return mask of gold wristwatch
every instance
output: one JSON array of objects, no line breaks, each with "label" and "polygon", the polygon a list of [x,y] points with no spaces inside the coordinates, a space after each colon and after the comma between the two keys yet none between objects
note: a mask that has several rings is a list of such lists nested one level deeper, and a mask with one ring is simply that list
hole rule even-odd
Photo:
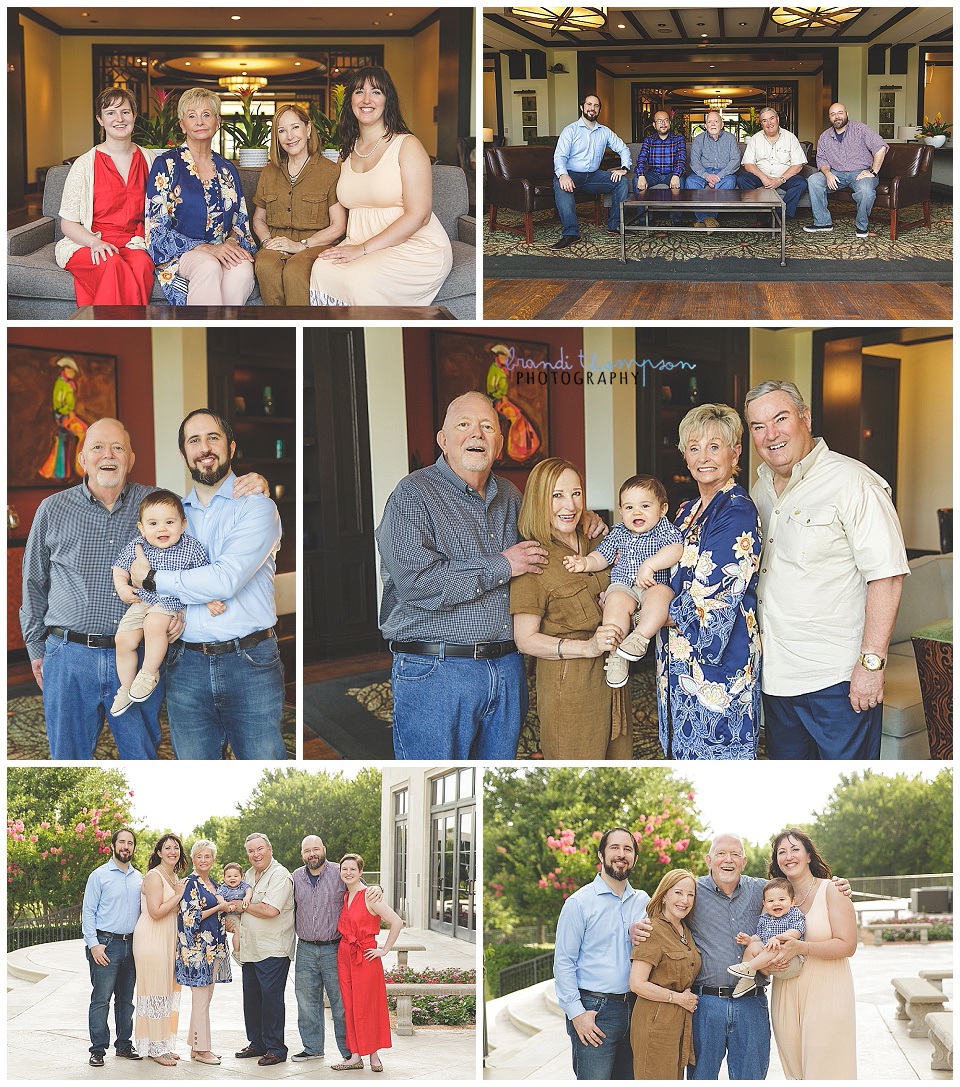
[{"label": "gold wristwatch", "polygon": [[884,670],[886,662],[886,658],[874,653],[866,652],[860,654],[858,659],[861,664],[867,671],[876,672]]}]

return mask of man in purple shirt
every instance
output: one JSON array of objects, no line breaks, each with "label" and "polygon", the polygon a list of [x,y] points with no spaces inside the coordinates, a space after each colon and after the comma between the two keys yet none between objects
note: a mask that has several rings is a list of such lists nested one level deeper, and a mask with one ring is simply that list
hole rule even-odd
[{"label": "man in purple shirt", "polygon": [[[304,1049],[290,1058],[297,1063],[323,1057],[325,1031],[323,993],[325,988],[333,1020],[337,1044],[344,1061],[349,1059],[344,1008],[337,972],[338,945],[340,940],[338,926],[345,890],[337,864],[327,862],[325,845],[319,836],[309,835],[302,840],[301,856],[305,863],[292,874],[294,894],[295,928],[297,939],[295,963],[295,993],[298,1005],[298,1027]],[[366,891],[367,901],[374,903],[382,898],[382,888],[371,886]]]},{"label": "man in purple shirt", "polygon": [[845,188],[851,189],[856,208],[855,229],[858,238],[867,238],[869,234],[869,216],[875,201],[879,170],[889,146],[864,123],[849,120],[845,105],[835,102],[827,112],[832,127],[820,135],[817,146],[816,161],[819,172],[811,175],[807,181],[814,221],[812,226],[804,226],[805,232],[829,232],[834,228],[827,204],[829,193]]}]

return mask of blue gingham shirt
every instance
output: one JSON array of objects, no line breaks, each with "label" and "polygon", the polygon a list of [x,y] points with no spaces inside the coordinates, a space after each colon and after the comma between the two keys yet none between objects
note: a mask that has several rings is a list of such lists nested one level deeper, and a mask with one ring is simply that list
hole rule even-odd
[{"label": "blue gingham shirt", "polygon": [[561,131],[554,153],[555,175],[559,177],[570,171],[591,173],[597,170],[607,147],[620,155],[622,168],[629,169],[631,162],[630,148],[611,130],[598,122],[591,130],[582,117],[577,121],[567,126]]},{"label": "blue gingham shirt", "polygon": [[[683,544],[683,539],[679,530],[664,516],[652,529],[641,533],[632,532],[620,521],[595,549],[611,564],[610,577],[612,582],[633,586],[640,567],[644,561],[653,557],[661,548],[670,544]],[[655,572],[654,580],[661,584],[670,584],[670,569]]]},{"label": "blue gingham shirt", "polygon": [[20,624],[30,660],[43,658],[47,627],[56,625],[82,634],[113,635],[127,607],[117,594],[112,581],[112,558],[137,531],[139,503],[156,487],[126,482],[110,511],[90,492],[85,482],[45,498],[39,506],[30,529],[23,560],[23,585]]},{"label": "blue gingham shirt", "polygon": [[453,472],[441,454],[435,464],[418,470],[401,481],[389,498],[376,533],[384,589],[380,612],[380,629],[387,640],[445,642],[456,644],[511,640],[514,626],[509,611],[510,564],[501,552],[518,542],[517,518],[522,496],[512,482],[490,475],[483,497]]},{"label": "blue gingham shirt", "polygon": [[[156,571],[186,570],[207,565],[209,560],[204,548],[194,537],[184,534],[176,544],[167,548],[158,548],[148,543],[140,534],[123,548],[114,565],[128,571],[136,556],[135,547],[139,543],[151,567]],[[152,605],[158,605],[168,611],[182,611],[187,606],[177,597],[139,589],[137,592],[141,600]]]},{"label": "blue gingham shirt", "polygon": [[686,171],[686,139],[680,134],[670,134],[665,139],[657,135],[646,137],[638,154],[636,168],[637,178],[648,171],[683,178]]},{"label": "blue gingham shirt", "polygon": [[[742,960],[742,949],[735,939],[739,932],[751,933],[756,930],[762,907],[762,895],[766,880],[755,877],[741,875],[737,886],[729,897],[719,888],[711,875],[698,877],[695,909],[687,920],[701,957],[701,968],[695,980],[697,984],[713,987],[727,987],[732,983],[727,967]],[[767,976],[757,973],[758,988],[767,985]]]},{"label": "blue gingham shirt", "polygon": [[806,917],[797,906],[793,906],[787,913],[778,918],[765,912],[761,914],[757,924],[756,935],[764,945],[770,937],[781,935],[789,929],[795,929],[799,931],[802,937],[805,933]]}]

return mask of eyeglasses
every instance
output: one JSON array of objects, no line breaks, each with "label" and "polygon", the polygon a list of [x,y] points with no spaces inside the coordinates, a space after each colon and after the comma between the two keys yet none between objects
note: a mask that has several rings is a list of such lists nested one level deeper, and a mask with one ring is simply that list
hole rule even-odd
[{"label": "eyeglasses", "polygon": [[743,853],[735,851],[716,851],[711,855],[718,860],[741,860],[745,857]]}]

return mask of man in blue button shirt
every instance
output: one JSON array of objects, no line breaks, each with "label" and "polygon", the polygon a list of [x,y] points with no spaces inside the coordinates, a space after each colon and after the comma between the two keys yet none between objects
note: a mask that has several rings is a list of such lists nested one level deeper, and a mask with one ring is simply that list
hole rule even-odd
[{"label": "man in blue button shirt", "polygon": [[[562,249],[580,240],[576,209],[576,194],[612,194],[606,233],[619,235],[620,205],[628,195],[629,185],[627,178],[632,159],[628,146],[611,130],[597,121],[601,106],[600,98],[592,94],[586,96],[580,106],[580,119],[561,130],[554,154],[554,190],[556,207],[561,221],[562,237],[551,248]],[[598,169],[607,146],[621,157],[621,167],[609,172]]]},{"label": "man in blue button shirt", "polygon": [[623,827],[608,829],[600,839],[598,857],[602,868],[592,883],[579,889],[564,902],[557,925],[554,968],[554,981],[558,1001],[566,1016],[566,1028],[571,1040],[573,1068],[577,1079],[633,1079],[633,1058],[630,1043],[630,1018],[636,996],[630,991],[631,952],[630,925],[645,918],[649,894],[631,887],[628,880],[636,862],[636,845],[633,835]]},{"label": "man in blue button shirt", "polygon": [[132,946],[132,934],[140,914],[140,894],[142,876],[131,864],[137,838],[129,828],[120,828],[111,838],[111,859],[93,871],[87,879],[82,906],[82,931],[93,990],[89,1010],[90,1066],[102,1067],[110,1039],[108,1020],[110,1001],[113,997],[116,1028],[115,1048],[117,1056],[133,1060],[141,1059],[132,1046],[133,1000],[136,977]]}]

